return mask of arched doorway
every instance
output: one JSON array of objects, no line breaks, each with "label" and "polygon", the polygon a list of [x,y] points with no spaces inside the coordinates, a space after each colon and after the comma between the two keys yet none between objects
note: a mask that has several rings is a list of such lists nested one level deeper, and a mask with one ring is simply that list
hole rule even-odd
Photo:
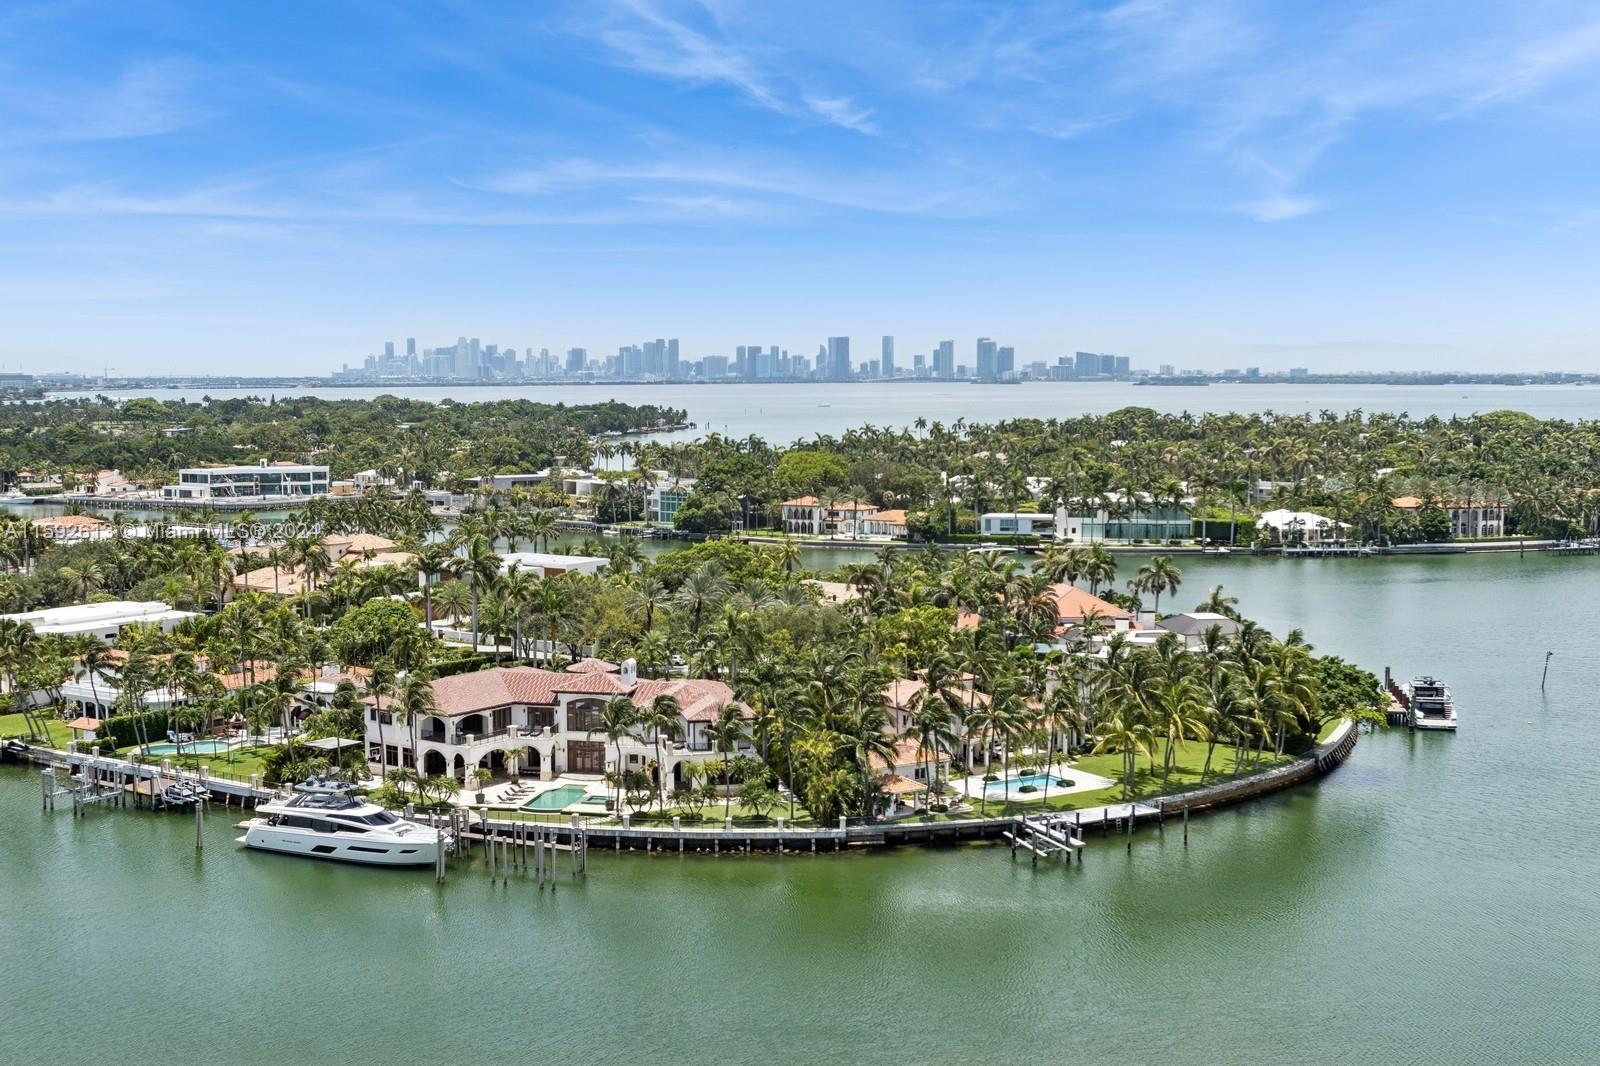
[{"label": "arched doorway", "polygon": [[428,749],[423,756],[423,773],[428,776],[438,776],[446,773],[448,769],[448,763],[445,756],[436,749]]},{"label": "arched doorway", "polygon": [[466,780],[466,764],[463,756],[457,753],[453,758],[453,764],[452,773],[457,781],[464,784]]}]

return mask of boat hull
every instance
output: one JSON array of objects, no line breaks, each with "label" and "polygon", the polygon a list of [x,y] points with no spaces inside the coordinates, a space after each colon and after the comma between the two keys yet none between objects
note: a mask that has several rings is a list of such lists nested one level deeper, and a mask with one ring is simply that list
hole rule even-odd
[{"label": "boat hull", "polygon": [[429,839],[372,840],[271,825],[258,821],[250,824],[239,841],[249,848],[282,854],[375,866],[431,866],[437,862],[440,844],[437,832]]}]

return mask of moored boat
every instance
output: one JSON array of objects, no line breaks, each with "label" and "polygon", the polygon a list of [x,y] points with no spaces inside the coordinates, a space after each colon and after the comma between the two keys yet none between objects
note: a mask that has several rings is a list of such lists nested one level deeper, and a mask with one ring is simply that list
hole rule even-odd
[{"label": "moored boat", "polygon": [[321,781],[301,786],[294,797],[257,804],[258,817],[246,823],[246,833],[237,839],[247,847],[286,854],[371,865],[416,866],[435,864],[446,836],[445,831],[404,819],[380,806],[353,795],[349,787]]},{"label": "moored boat", "polygon": [[1406,686],[1406,705],[1409,711],[1411,727],[1419,730],[1454,731],[1457,727],[1457,719],[1450,688],[1443,682],[1431,677],[1417,677]]}]

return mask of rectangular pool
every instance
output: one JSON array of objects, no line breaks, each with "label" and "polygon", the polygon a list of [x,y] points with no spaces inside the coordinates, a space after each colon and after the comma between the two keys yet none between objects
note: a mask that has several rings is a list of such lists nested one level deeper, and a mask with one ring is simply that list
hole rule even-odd
[{"label": "rectangular pool", "polygon": [[[1051,789],[1066,787],[1066,779],[1058,776],[1039,773],[1033,773],[1027,775],[990,783],[985,787],[985,796],[990,799],[1006,799],[1009,793],[1010,798],[1041,798],[1047,781]],[[1031,786],[1036,790],[1025,793],[1018,791],[1024,786]]]},{"label": "rectangular pool", "polygon": [[588,789],[580,785],[563,785],[537,795],[524,804],[522,809],[537,811],[559,811],[583,799]]},{"label": "rectangular pool", "polygon": [[[207,739],[187,742],[182,745],[181,755],[212,755],[226,753],[230,745],[226,740]],[[149,745],[150,755],[163,756],[180,754],[178,745],[168,742]]]}]

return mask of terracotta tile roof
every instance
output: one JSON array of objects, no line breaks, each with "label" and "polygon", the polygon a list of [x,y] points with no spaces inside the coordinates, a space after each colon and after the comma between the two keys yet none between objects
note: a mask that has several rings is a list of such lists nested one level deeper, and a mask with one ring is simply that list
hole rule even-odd
[{"label": "terracotta tile roof", "polygon": [[877,511],[864,516],[864,521],[894,524],[904,524],[907,520],[907,512],[903,509]]},{"label": "terracotta tile roof", "polygon": [[346,552],[384,552],[391,551],[398,547],[397,542],[384,537],[368,533],[357,533],[355,534],[333,535],[326,538],[327,547],[331,550],[337,549]]},{"label": "terracotta tile roof", "polygon": [[618,675],[605,673],[572,674],[529,667],[501,667],[438,679],[432,683],[435,699],[443,716],[458,716],[513,704],[553,706],[560,694],[609,696],[627,694],[637,706],[646,707],[660,694],[669,694],[677,700],[681,715],[688,721],[713,721],[725,704],[734,702],[732,690],[723,682],[705,679],[639,679],[630,691]]},{"label": "terracotta tile roof", "polygon": [[820,501],[814,496],[809,495],[787,500],[782,502],[781,506],[790,507],[814,507],[819,505]]},{"label": "terracotta tile roof", "polygon": [[895,774],[887,774],[882,779],[881,786],[885,792],[894,795],[899,795],[928,791],[928,786],[923,783]]},{"label": "terracotta tile roof", "polygon": [[895,762],[892,767],[881,756],[873,755],[870,761],[873,769],[879,771],[893,770],[893,766],[920,765],[929,761],[940,763],[948,761],[948,755],[931,751],[924,752],[915,739],[903,738],[896,742]]},{"label": "terracotta tile roof", "polygon": [[1129,612],[1068,583],[1060,583],[1051,587],[1056,601],[1058,619],[1065,621],[1080,621],[1092,613],[1105,620],[1127,619],[1132,617]]},{"label": "terracotta tile roof", "polygon": [[590,673],[617,673],[620,669],[619,665],[602,659],[590,657],[576,661],[566,667],[566,672],[575,674]]},{"label": "terracotta tile roof", "polygon": [[[691,722],[708,722],[717,720],[724,705],[735,702],[732,690],[724,682],[708,679],[641,679],[631,694],[631,698],[640,706],[648,706],[658,695],[667,694],[676,698],[682,718]],[[743,717],[748,718],[754,716],[748,707],[738,703]]]}]

